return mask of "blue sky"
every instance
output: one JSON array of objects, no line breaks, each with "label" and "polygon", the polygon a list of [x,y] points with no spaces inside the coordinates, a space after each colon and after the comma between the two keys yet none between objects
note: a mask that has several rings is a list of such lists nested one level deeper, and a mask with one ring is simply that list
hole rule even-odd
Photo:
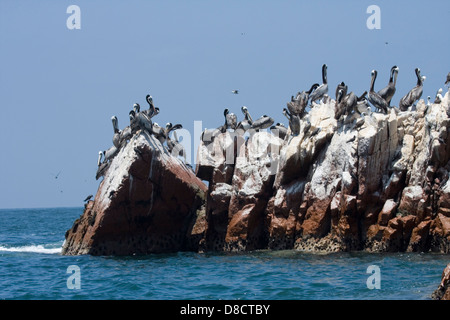
[{"label": "blue sky", "polygon": [[[328,80],[332,93],[339,82],[345,81],[350,90],[359,94],[369,89],[371,69],[378,70],[377,91],[387,84],[390,67],[397,64],[400,68],[394,104],[415,85],[414,67],[420,67],[426,78],[423,97],[434,94],[443,85],[446,75],[450,70],[448,31],[450,26],[450,1],[269,1],[265,0],[217,1],[196,0],[188,1],[44,1],[0,0],[0,7],[0,159],[0,208],[79,206],[88,194],[95,194],[99,184],[95,179],[97,153],[112,146],[112,132],[111,115],[117,115],[121,129],[128,124],[128,112],[136,101],[146,108],[145,96],[150,93],[161,112],[154,121],[180,123],[193,134],[194,121],[202,121],[203,127],[217,127],[223,123],[223,108],[228,108],[242,118],[240,107],[245,104],[254,118],[267,113],[278,121],[286,122],[281,112],[291,95],[321,81],[321,65],[328,64]],[[81,30],[71,30],[66,27],[67,7],[74,4],[81,8]],[[368,5],[379,5],[381,12],[381,30],[369,30],[366,25]],[[240,89],[239,95],[230,94],[232,89]]]}]

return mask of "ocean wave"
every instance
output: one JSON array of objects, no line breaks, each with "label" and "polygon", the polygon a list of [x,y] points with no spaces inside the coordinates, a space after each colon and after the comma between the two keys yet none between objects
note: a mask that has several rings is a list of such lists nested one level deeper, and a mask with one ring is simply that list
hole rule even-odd
[{"label": "ocean wave", "polygon": [[47,248],[42,245],[28,245],[26,246],[12,247],[8,247],[0,246],[0,251],[15,252],[24,252],[35,253],[52,254],[56,254],[61,253],[62,247],[52,248]]}]

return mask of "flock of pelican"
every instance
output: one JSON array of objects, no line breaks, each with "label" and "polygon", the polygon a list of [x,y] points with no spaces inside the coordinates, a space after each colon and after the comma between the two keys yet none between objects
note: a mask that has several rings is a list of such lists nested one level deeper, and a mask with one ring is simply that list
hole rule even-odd
[{"label": "flock of pelican", "polygon": [[[247,107],[243,106],[241,110],[245,117],[239,123],[235,114],[224,109],[225,123],[216,129],[206,129],[202,134],[201,138],[204,143],[210,143],[219,134],[231,129],[240,134],[252,129],[256,131],[270,127],[270,131],[282,139],[289,139],[300,134],[301,121],[305,116],[307,107],[313,108],[319,101],[326,103],[330,102],[327,74],[327,64],[322,65],[322,84],[314,83],[309,90],[299,92],[287,103],[287,107],[283,109],[283,114],[289,121],[288,127],[281,123],[273,125],[274,121],[271,117],[264,115],[253,122]],[[416,85],[404,96],[399,101],[398,108],[391,106],[392,99],[396,91],[396,85],[399,67],[394,65],[390,71],[389,83],[379,91],[375,91],[375,83],[377,76],[377,70],[371,70],[371,80],[369,90],[358,96],[353,92],[348,93],[348,86],[343,82],[339,83],[335,92],[336,97],[334,109],[335,119],[340,123],[345,117],[346,123],[362,116],[371,115],[373,106],[375,112],[387,114],[390,108],[394,108],[395,112],[413,110],[416,102],[421,98],[423,91],[423,84],[426,78],[422,76],[419,68],[414,69],[417,79]],[[442,99],[442,88],[436,95],[435,103],[439,103]],[[307,132],[312,124],[306,121],[302,132]],[[450,84],[450,72],[446,80],[445,85]],[[357,126],[362,125],[364,121],[358,121]],[[319,129],[310,134],[311,136],[317,133]],[[291,129],[288,137],[288,129]],[[428,102],[432,98],[428,97]]]},{"label": "flock of pelican", "polygon": [[[169,121],[164,128],[158,125],[158,123],[152,121],[152,118],[159,114],[160,110],[159,108],[154,106],[152,95],[147,95],[146,100],[149,105],[149,108],[141,111],[138,103],[134,104],[132,109],[129,113],[130,124],[122,130],[119,129],[117,116],[112,116],[113,134],[112,140],[113,144],[109,149],[103,151],[99,151],[98,156],[97,165],[98,167],[96,175],[97,180],[104,175],[112,160],[119,152],[121,148],[125,146],[135,133],[139,131],[145,132],[156,137],[163,146],[166,142],[166,147],[169,152],[170,153],[182,156],[186,159],[186,153],[177,136],[176,130],[183,128],[181,124],[172,125]],[[173,139],[169,137],[171,132],[173,132]]]},{"label": "flock of pelican", "polygon": [[[287,103],[287,107],[283,109],[283,115],[289,120],[289,128],[280,122],[274,125],[274,119],[269,116],[264,115],[254,121],[246,106],[240,107],[244,117],[239,123],[235,114],[226,109],[223,114],[225,118],[224,124],[214,129],[206,129],[202,132],[201,139],[205,144],[212,142],[219,134],[224,133],[231,129],[241,135],[248,131],[255,132],[269,128],[275,135],[284,140],[300,134],[301,128],[301,121],[305,116],[308,102],[311,109],[321,100],[323,104],[330,102],[327,74],[327,64],[322,65],[322,84],[314,83],[309,90],[299,92]],[[377,70],[372,70],[369,90],[358,96],[353,92],[348,93],[348,86],[343,82],[339,83],[335,92],[336,97],[334,109],[335,119],[340,123],[345,118],[346,122],[365,115],[370,115],[373,106],[375,111],[387,114],[390,108],[395,108],[396,112],[409,110],[414,108],[414,103],[421,98],[423,91],[423,84],[426,78],[422,76],[419,68],[414,69],[418,82],[407,94],[400,99],[398,109],[391,106],[392,99],[396,91],[396,83],[399,70],[398,66],[393,66],[390,71],[390,77],[387,86],[377,92],[374,89],[377,74]],[[141,111],[138,103],[133,104],[133,109],[129,112],[130,124],[122,130],[119,129],[117,116],[112,116],[113,132],[112,147],[104,151],[99,151],[97,164],[98,168],[96,176],[97,181],[104,174],[111,161],[133,136],[139,130],[155,136],[162,144],[166,143],[166,147],[169,153],[184,157],[186,163],[186,152],[177,137],[176,130],[181,129],[181,124],[172,125],[169,121],[164,128],[151,120],[159,113],[160,109],[154,106],[152,96],[147,94],[146,98],[149,108]],[[436,95],[435,103],[439,103],[442,99],[442,88]],[[302,131],[307,132],[311,126],[308,120]],[[450,71],[445,81],[445,85],[450,85]],[[320,131],[320,127],[310,134],[311,136]],[[232,94],[238,94],[239,90],[233,90]],[[428,95],[428,106],[432,97]],[[173,131],[173,140],[169,135]]]}]

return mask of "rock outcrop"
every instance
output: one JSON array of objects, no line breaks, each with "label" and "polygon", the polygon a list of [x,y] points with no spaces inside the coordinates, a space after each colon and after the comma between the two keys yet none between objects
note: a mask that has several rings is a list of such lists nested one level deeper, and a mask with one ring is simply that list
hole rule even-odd
[{"label": "rock outcrop", "polygon": [[438,287],[433,293],[431,297],[434,300],[450,300],[450,264],[448,264],[444,270],[441,277],[441,282]]},{"label": "rock outcrop", "polygon": [[81,217],[75,221],[71,229],[67,231],[62,253],[68,255],[84,254],[101,255],[126,255],[187,250],[197,250],[197,246],[203,235],[202,219],[205,219],[203,206],[207,188],[195,175],[193,171],[177,158],[171,155],[155,136],[139,131],[120,151],[112,161],[101,182],[94,200],[87,203]]},{"label": "rock outcrop", "polygon": [[373,113],[337,121],[334,117],[334,101],[316,104],[302,120],[300,134],[285,141],[265,132],[252,132],[247,139],[237,133],[224,133],[209,143],[202,143],[199,149],[196,172],[200,178],[209,182],[205,213],[206,225],[205,236],[200,245],[201,250],[251,250],[260,248],[283,249],[296,249],[312,251],[347,251],[352,250],[383,251],[425,251],[450,252],[450,169],[449,94],[447,93],[441,103],[428,106],[421,99],[414,110],[402,112],[390,107],[388,114]]},{"label": "rock outcrop", "polygon": [[449,92],[440,103],[427,106],[421,99],[414,110],[401,112],[391,107],[388,114],[370,113],[360,116],[351,115],[337,122],[334,112],[335,101],[328,98],[326,103],[315,104],[302,120],[299,134],[282,139],[267,131],[227,132],[218,135],[211,141],[202,141],[197,152],[197,166],[195,172],[167,151],[154,136],[139,132],[120,151],[112,161],[99,187],[94,201],[87,203],[83,214],[67,233],[62,254],[124,255],[187,250],[194,251],[240,251],[262,249],[293,249],[324,252],[363,250],[369,251],[450,252],[450,118]]}]

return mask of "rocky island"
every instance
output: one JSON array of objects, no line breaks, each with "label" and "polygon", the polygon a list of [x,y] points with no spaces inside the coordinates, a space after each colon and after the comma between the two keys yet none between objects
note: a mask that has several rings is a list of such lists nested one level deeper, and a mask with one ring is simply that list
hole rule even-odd
[{"label": "rocky island", "polygon": [[[265,127],[245,130],[243,124],[227,126],[202,138],[197,154],[195,171],[166,147],[161,139],[141,124],[108,162],[95,198],[87,203],[83,214],[66,233],[62,254],[127,255],[183,251],[246,251],[262,249],[293,249],[316,252],[332,252],[362,250],[372,252],[450,252],[450,101],[449,92],[432,103],[421,99],[413,106],[404,110],[389,106],[384,112],[372,112],[365,99],[364,111],[349,111],[338,117],[341,91],[335,101],[325,94],[319,102],[312,101],[307,113],[291,115],[289,128],[273,126],[270,133]],[[434,297],[448,297],[448,274]],[[299,96],[287,103],[290,112],[299,100]]]}]

